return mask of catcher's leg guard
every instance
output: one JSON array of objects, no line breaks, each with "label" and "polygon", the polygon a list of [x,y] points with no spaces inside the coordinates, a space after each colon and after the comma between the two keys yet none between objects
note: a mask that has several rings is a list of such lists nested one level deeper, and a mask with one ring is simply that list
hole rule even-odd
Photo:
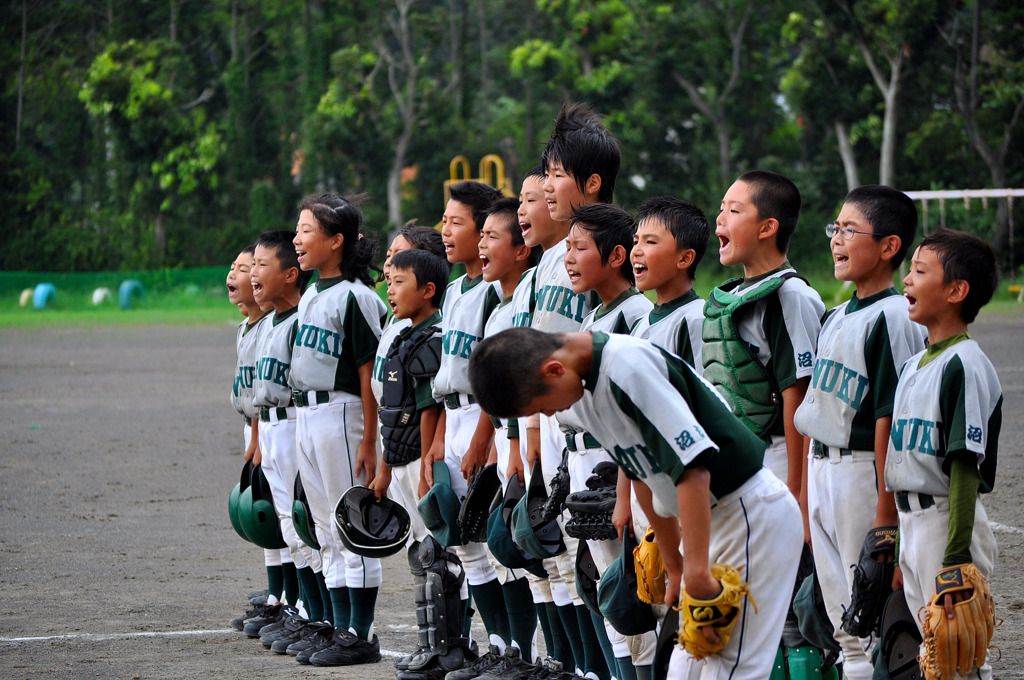
[{"label": "catcher's leg guard", "polygon": [[426,575],[417,557],[419,545],[418,540],[409,548],[408,557],[413,578],[413,594],[416,607],[417,629],[417,649],[410,654],[405,655],[396,660],[394,665],[397,670],[408,670],[410,663],[422,663],[424,658],[429,659],[431,652],[428,633],[426,589]]},{"label": "catcher's leg guard", "polygon": [[446,550],[431,536],[427,536],[423,541],[415,544],[409,550],[410,567],[416,579],[417,624],[420,630],[419,645],[427,647],[424,652],[412,655],[407,665],[408,671],[420,670],[435,662],[445,669],[452,670],[462,667],[469,641],[461,636],[463,604],[459,597],[460,588],[465,576],[460,560],[454,553]]},{"label": "catcher's leg guard", "polygon": [[783,647],[777,647],[777,652],[771,668],[771,672],[769,676],[769,680],[787,680],[786,668],[786,664]]},{"label": "catcher's leg guard", "polygon": [[812,646],[802,646],[788,649],[787,665],[789,680],[817,680],[823,677],[821,668],[823,661],[821,651]]}]

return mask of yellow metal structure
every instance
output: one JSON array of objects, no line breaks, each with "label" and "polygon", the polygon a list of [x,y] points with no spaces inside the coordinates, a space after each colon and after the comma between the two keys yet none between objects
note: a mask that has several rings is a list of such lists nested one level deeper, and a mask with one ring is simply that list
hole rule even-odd
[{"label": "yellow metal structure", "polygon": [[469,180],[482,182],[490,185],[501,191],[504,196],[515,197],[516,193],[512,190],[509,179],[506,177],[503,159],[498,154],[486,154],[479,162],[477,177],[471,177],[469,160],[464,155],[459,155],[453,158],[450,163],[450,179],[444,181],[444,201],[442,205],[446,206],[450,196],[450,185],[457,182]]}]

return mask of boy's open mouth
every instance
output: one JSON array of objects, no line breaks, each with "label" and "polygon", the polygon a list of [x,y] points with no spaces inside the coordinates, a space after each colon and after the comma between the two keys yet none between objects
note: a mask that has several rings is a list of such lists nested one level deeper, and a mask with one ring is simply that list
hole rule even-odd
[{"label": "boy's open mouth", "polygon": [[643,274],[647,270],[647,266],[643,264],[639,263],[634,263],[633,268],[635,276],[639,276]]},{"label": "boy's open mouth", "polygon": [[489,268],[490,264],[490,260],[486,256],[482,255],[481,254],[480,259],[482,262],[482,268],[483,270],[487,270]]}]

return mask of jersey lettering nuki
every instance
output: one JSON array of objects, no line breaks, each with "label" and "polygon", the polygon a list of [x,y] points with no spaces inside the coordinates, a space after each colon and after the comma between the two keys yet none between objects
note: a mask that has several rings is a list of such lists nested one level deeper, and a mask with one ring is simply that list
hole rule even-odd
[{"label": "jersey lettering nuki", "polygon": [[586,297],[583,293],[578,294],[563,286],[545,285],[537,290],[536,299],[536,309],[551,312],[557,311],[560,315],[582,323],[586,310]]},{"label": "jersey lettering nuki", "polygon": [[256,369],[256,375],[260,380],[269,381],[281,386],[288,387],[288,375],[290,364],[282,362],[272,357],[264,357],[259,360]]},{"label": "jersey lettering nuki", "polygon": [[941,424],[932,421],[919,418],[903,418],[894,420],[891,431],[891,440],[895,451],[915,452],[931,456],[936,456],[940,442],[938,441],[941,436]]},{"label": "jersey lettering nuki", "polygon": [[240,395],[242,389],[251,389],[253,385],[255,371],[255,367],[251,366],[238,366],[238,372],[233,383],[233,392],[236,396]]},{"label": "jersey lettering nuki", "polygon": [[444,355],[445,354],[465,359],[469,358],[472,352],[472,346],[474,342],[480,339],[481,337],[457,330],[450,330],[444,334],[442,341]]},{"label": "jersey lettering nuki", "polygon": [[862,401],[867,391],[869,384],[868,378],[845,366],[841,363],[827,359],[819,359],[815,364],[811,384],[813,389],[820,389],[823,393],[835,394],[837,398],[851,406],[856,410],[860,410]]},{"label": "jersey lettering nuki", "polygon": [[307,324],[303,324],[299,327],[295,342],[296,346],[302,346],[313,349],[320,353],[329,355],[335,358],[340,358],[341,335],[336,332]]}]

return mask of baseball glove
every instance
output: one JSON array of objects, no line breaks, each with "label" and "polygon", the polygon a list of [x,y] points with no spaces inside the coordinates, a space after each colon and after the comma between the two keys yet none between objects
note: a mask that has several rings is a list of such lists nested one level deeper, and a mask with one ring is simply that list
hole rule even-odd
[{"label": "baseball glove", "polygon": [[[750,598],[748,585],[741,582],[740,574],[735,567],[721,563],[715,563],[710,566],[711,575],[722,585],[722,590],[716,597],[709,599],[698,599],[692,597],[683,589],[681,603],[675,606],[680,612],[681,627],[678,631],[678,642],[695,658],[699,660],[716,654],[728,643],[733,628],[741,611],[744,597]],[[719,639],[718,643],[709,642],[701,629],[707,626],[713,626]],[[751,598],[751,605],[756,606]]]},{"label": "baseball glove", "polygon": [[[851,596],[851,606],[844,610],[841,625],[842,629],[852,636],[863,638],[879,633],[883,609],[888,598],[892,591],[891,586],[893,578],[895,548],[898,528],[894,526],[881,526],[870,529],[867,533],[861,551],[858,564],[854,566],[854,579]],[[886,561],[879,560],[888,556]]]},{"label": "baseball glove", "polygon": [[570,479],[568,469],[568,451],[563,448],[563,455],[560,463],[550,482],[550,490],[547,498],[542,505],[540,519],[541,523],[550,522],[562,514],[569,491]]},{"label": "baseball glove", "polygon": [[591,476],[586,480],[587,490],[572,493],[565,497],[565,505],[571,516],[565,524],[565,531],[569,536],[581,539],[598,540],[618,539],[618,533],[611,521],[616,499],[615,488],[617,468],[613,462],[605,461],[595,467]]},{"label": "baseball glove", "polygon": [[[996,625],[994,603],[986,579],[972,563],[967,563],[942,569],[936,575],[936,589],[928,605],[923,611],[924,654],[918,659],[927,680],[946,680],[960,675],[966,677],[974,669],[984,664],[988,648]],[[950,593],[966,593],[966,599],[953,605],[954,619],[947,619],[942,597]]]},{"label": "baseball glove", "polygon": [[637,593],[639,598],[647,604],[664,604],[666,585],[666,574],[659,547],[655,541],[654,528],[649,526],[643,538],[634,550],[634,560],[637,579]]}]

